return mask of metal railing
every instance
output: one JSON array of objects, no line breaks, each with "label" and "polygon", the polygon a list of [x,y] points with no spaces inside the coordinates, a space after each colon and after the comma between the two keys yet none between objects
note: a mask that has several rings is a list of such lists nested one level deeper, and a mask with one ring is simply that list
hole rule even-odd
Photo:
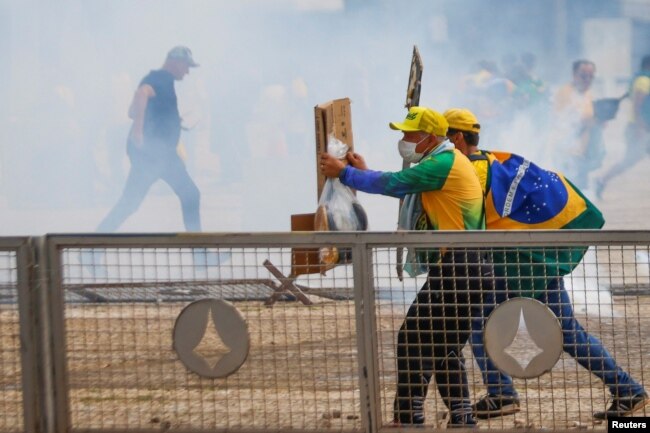
[{"label": "metal railing", "polygon": [[[0,312],[3,344],[0,348],[4,384],[0,397],[0,431],[35,431],[146,430],[335,431],[376,433],[387,428],[393,419],[393,401],[397,384],[397,336],[409,306],[427,277],[397,279],[395,253],[397,247],[424,249],[451,248],[499,252],[514,247],[554,251],[564,247],[591,247],[578,267],[564,279],[578,323],[600,340],[624,371],[641,384],[650,373],[645,349],[650,341],[643,332],[650,322],[650,232],[627,231],[522,232],[185,234],[177,235],[54,235],[0,246],[0,278],[6,267],[15,297],[5,299]],[[513,379],[522,406],[517,414],[478,421],[480,426],[494,431],[518,427],[563,430],[577,428],[605,428],[592,415],[608,405],[608,388],[565,352],[551,371],[537,378]],[[208,299],[221,301],[244,319],[247,338],[245,361],[229,374],[216,377],[200,376],[179,359],[180,347],[190,347],[191,356],[204,362],[208,370],[217,371],[220,360],[235,349],[226,329],[212,309],[196,332],[179,333],[182,312],[193,302]],[[336,246],[348,262],[321,273],[301,275],[296,254]],[[432,429],[443,428],[450,415],[432,382],[425,405],[426,425]],[[468,343],[463,351],[472,402],[488,391]],[[531,341],[523,339],[513,341],[513,356],[530,353]],[[30,271],[35,256],[41,271],[37,279]],[[18,416],[21,404],[25,405],[23,417]],[[5,249],[12,258],[2,261]],[[19,331],[23,348],[17,347]]]},{"label": "metal railing", "polygon": [[34,260],[28,238],[0,238],[0,367],[1,371],[0,380],[1,387],[0,400],[0,432],[33,432],[37,430],[40,422],[37,418],[41,401],[37,392],[39,375],[37,361],[40,348],[36,335],[37,317],[35,293],[29,289],[35,285]]}]

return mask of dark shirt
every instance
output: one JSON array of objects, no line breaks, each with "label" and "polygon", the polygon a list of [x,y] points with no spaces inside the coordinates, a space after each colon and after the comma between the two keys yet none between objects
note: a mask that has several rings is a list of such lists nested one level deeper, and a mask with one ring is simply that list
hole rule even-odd
[{"label": "dark shirt", "polygon": [[178,109],[177,100],[174,85],[174,78],[172,74],[165,70],[153,70],[141,80],[140,85],[146,84],[151,86],[155,92],[155,96],[149,98],[146,109],[144,119],[144,127],[143,131],[145,148],[149,150],[166,150],[175,149],[179,141],[181,129],[181,121]]}]

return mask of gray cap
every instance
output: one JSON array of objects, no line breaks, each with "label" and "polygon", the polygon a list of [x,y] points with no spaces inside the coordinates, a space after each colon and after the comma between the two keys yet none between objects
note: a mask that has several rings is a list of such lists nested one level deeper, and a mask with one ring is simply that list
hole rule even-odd
[{"label": "gray cap", "polygon": [[200,66],[194,60],[192,56],[192,51],[188,47],[182,46],[176,46],[169,51],[166,58],[171,59],[182,60],[188,63],[189,67],[195,67]]}]

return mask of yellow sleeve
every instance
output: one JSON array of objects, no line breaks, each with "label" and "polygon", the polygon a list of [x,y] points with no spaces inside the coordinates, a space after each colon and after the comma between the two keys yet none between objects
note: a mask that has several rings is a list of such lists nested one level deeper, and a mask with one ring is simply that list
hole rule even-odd
[{"label": "yellow sleeve", "polygon": [[645,76],[641,76],[636,78],[632,84],[632,86],[630,98],[632,102],[631,107],[631,116],[630,123],[635,124],[640,115],[638,112],[644,99],[650,92],[650,77]]},{"label": "yellow sleeve", "polygon": [[645,76],[641,76],[636,79],[633,84],[632,88],[632,92],[635,93],[642,93],[646,94],[650,93],[650,77]]}]

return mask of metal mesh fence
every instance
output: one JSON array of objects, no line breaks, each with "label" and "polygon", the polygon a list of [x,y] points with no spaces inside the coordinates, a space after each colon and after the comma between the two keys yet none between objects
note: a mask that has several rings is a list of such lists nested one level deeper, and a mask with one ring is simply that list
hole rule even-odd
[{"label": "metal mesh fence", "polygon": [[22,379],[19,312],[18,305],[17,272],[16,253],[12,251],[0,251],[0,384],[0,431],[4,432],[17,431],[23,431]]},{"label": "metal mesh fence", "polygon": [[[73,429],[141,429],[145,428],[200,429],[332,429],[348,431],[361,429],[356,324],[352,285],[351,266],[341,266],[326,273],[296,278],[291,273],[293,266],[291,248],[66,248],[62,250],[62,274],[70,424]],[[176,318],[190,302],[205,298],[227,300],[245,319],[250,340],[248,358],[235,373],[223,378],[206,378],[189,371],[180,361],[172,342]],[[193,352],[213,366],[229,349],[211,326],[206,326],[206,331]]]},{"label": "metal mesh fence", "polygon": [[[650,282],[650,238],[643,232],[638,239],[626,233],[521,233],[505,236],[488,232],[479,234],[406,234],[312,235],[308,238],[279,234],[255,238],[194,236],[183,239],[160,236],[150,243],[147,238],[53,239],[59,262],[53,262],[52,287],[60,302],[63,327],[53,326],[65,331],[65,344],[53,345],[55,365],[65,364],[65,383],[54,386],[66,393],[67,401],[58,407],[58,416],[69,418],[58,427],[116,430],[150,429],[177,430],[298,430],[375,431],[393,427],[396,414],[402,426],[422,421],[427,428],[441,428],[478,409],[478,426],[485,429],[605,429],[605,424],[595,415],[627,395],[642,394],[648,373],[647,359]],[[200,335],[178,333],[180,317],[196,300],[225,300],[245,321],[250,345],[247,358],[231,375],[214,378],[200,376],[181,360],[178,335],[191,339],[192,356],[214,369],[233,350],[213,311],[205,313]],[[342,243],[341,257],[349,263],[318,273],[298,276],[305,261],[297,259],[294,248],[312,248]],[[488,358],[475,350],[481,342],[493,361],[505,354],[525,373],[551,349],[546,338],[558,329],[557,356],[544,374],[527,376],[482,367]],[[484,332],[501,307],[521,298],[536,299],[544,311],[553,310],[553,326],[532,320],[525,306],[499,323],[495,339]],[[407,257],[425,266],[414,277],[407,266],[402,279],[397,277],[396,246],[406,246]],[[415,298],[420,299],[415,320],[405,326]],[[457,385],[463,367],[467,374],[466,396]],[[634,415],[646,415],[648,410],[640,406]],[[439,266],[438,247],[446,251]],[[422,286],[431,292],[422,298]]]},{"label": "metal mesh fence", "polygon": [[[479,413],[478,425],[482,428],[495,429],[528,428],[539,429],[606,428],[594,413],[604,411],[614,400],[614,395],[637,394],[644,391],[642,384],[650,378],[648,358],[650,313],[650,253],[647,246],[608,246],[590,247],[583,259],[570,274],[561,279],[561,268],[575,264],[563,261],[565,248],[534,247],[536,254],[525,255],[500,267],[513,249],[497,248],[483,252],[495,262],[496,277],[485,286],[480,308],[464,310],[458,296],[444,300],[440,292],[424,300],[420,291],[420,308],[430,321],[416,321],[413,303],[420,289],[429,281],[432,292],[438,289],[436,278],[428,278],[426,273],[415,277],[405,276],[402,282],[396,277],[395,248],[374,248],[371,254],[376,297],[375,310],[381,426],[388,427],[395,419],[403,423],[423,421],[427,426],[444,428],[452,416],[435,382],[454,381],[454,373],[460,369],[448,359],[430,354],[431,341],[441,341],[438,346],[452,343],[458,336],[457,327],[471,328],[471,318],[481,317],[495,299],[485,295],[489,291],[500,300],[531,295],[526,291],[538,281],[542,284],[532,295],[561,315],[563,353],[550,372],[534,378],[514,378],[509,386],[498,372],[484,378],[471,343],[463,348],[470,401],[475,404],[489,393],[493,396],[517,393],[516,404],[510,399],[492,399],[498,406],[476,406],[473,411]],[[545,328],[533,333],[537,324],[525,322],[523,316],[514,322],[515,329],[501,329],[504,334],[511,332],[514,338],[505,350],[524,367],[530,364],[540,349],[532,336],[546,333]],[[445,314],[435,307],[441,301],[452,310],[446,314],[459,318],[452,327],[444,321]],[[463,405],[447,395],[455,393],[453,387],[442,390],[457,413],[463,413]],[[460,276],[450,283],[454,292],[462,289]],[[551,257],[556,266],[543,266],[543,257]],[[471,265],[471,260],[455,259],[461,267]],[[638,411],[634,415],[648,415],[649,407]],[[397,394],[408,397],[395,405]],[[497,414],[500,404],[508,415]],[[426,255],[419,254],[420,261],[426,265]],[[434,373],[444,368],[443,378]],[[621,370],[607,371],[613,364]]]}]

